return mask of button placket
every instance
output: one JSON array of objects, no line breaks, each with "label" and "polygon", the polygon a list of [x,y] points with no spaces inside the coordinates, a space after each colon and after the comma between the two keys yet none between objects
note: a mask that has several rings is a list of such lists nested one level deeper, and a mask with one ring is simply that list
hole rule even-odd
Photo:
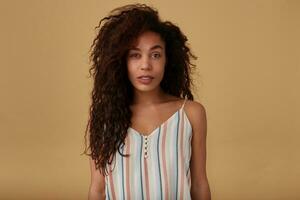
[{"label": "button placket", "polygon": [[148,136],[144,136],[144,158],[147,158],[148,156]]}]

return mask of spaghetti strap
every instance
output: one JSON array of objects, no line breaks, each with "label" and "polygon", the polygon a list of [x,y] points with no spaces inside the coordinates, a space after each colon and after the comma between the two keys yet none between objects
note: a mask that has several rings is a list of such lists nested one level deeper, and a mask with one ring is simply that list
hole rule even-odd
[{"label": "spaghetti strap", "polygon": [[183,104],[182,104],[181,108],[182,110],[185,104],[187,99],[185,99]]}]

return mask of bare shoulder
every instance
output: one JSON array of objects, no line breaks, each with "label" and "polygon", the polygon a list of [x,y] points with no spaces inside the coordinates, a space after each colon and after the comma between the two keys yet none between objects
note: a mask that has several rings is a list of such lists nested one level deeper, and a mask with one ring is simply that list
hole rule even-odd
[{"label": "bare shoulder", "polygon": [[203,104],[194,100],[187,100],[184,109],[186,114],[191,124],[193,130],[197,130],[200,128],[206,127],[206,110]]}]

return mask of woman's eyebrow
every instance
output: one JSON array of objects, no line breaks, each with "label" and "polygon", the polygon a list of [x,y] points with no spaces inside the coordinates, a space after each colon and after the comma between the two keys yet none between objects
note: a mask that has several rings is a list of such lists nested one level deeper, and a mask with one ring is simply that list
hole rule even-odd
[{"label": "woman's eyebrow", "polygon": [[152,47],[151,46],[150,50],[157,49],[159,48],[162,49],[164,48],[160,45],[156,45]]},{"label": "woman's eyebrow", "polygon": [[[159,49],[159,48],[163,50],[163,47],[160,45],[155,45],[151,47],[150,50]],[[138,50],[139,52],[140,49],[136,47],[132,47],[132,48],[129,49],[132,50]]]}]

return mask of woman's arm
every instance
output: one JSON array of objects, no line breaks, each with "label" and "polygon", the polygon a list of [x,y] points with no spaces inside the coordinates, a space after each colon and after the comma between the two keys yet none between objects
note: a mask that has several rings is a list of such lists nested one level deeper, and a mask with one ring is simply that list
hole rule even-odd
[{"label": "woman's arm", "polygon": [[105,200],[105,177],[101,174],[99,170],[97,170],[96,171],[94,159],[93,161],[91,157],[89,158],[90,162],[91,179],[90,188],[89,186],[88,200]]},{"label": "woman's arm", "polygon": [[211,195],[207,176],[206,169],[206,142],[207,128],[206,113],[205,109],[203,105],[197,102],[193,102],[190,107],[191,109],[190,113],[191,115],[191,119],[193,132],[192,141],[191,170],[191,196],[193,200],[211,200]]}]

